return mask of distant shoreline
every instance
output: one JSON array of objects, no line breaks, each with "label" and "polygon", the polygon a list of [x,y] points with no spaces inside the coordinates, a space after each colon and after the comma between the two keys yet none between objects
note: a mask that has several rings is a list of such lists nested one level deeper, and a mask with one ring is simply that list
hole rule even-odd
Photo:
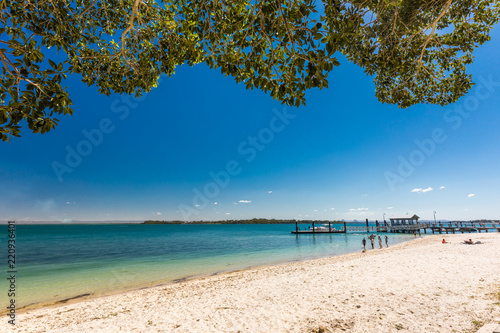
[{"label": "distant shoreline", "polygon": [[[206,221],[202,220],[198,221],[181,221],[177,220],[169,221],[152,220],[126,221],[74,221],[70,222],[64,221],[38,221],[34,222],[26,221],[16,221],[16,225],[108,225],[131,224],[141,225],[142,224],[147,224],[151,225],[156,224],[187,225],[194,224],[192,225],[207,224],[281,224],[293,224],[297,223],[302,224],[309,224],[313,223],[326,224],[330,223],[333,224],[339,224],[344,223],[343,221],[315,220],[285,220],[263,219],[249,219],[245,220],[228,220]],[[0,221],[0,225],[7,225],[8,221]],[[346,222],[349,223],[365,223],[364,221],[352,222]]]},{"label": "distant shoreline", "polygon": [[[206,221],[202,220],[198,221],[187,221],[173,220],[169,221],[161,220],[122,220],[100,221],[81,221],[77,220],[71,221],[16,221],[16,225],[108,225],[131,224],[142,225],[140,224],[158,225],[162,224],[171,225],[224,225],[231,224],[235,225],[256,224],[293,224],[297,223],[302,224],[312,224],[313,222],[316,224],[342,224],[344,221],[333,220],[304,220],[282,219],[275,219],[253,218],[254,219],[234,220],[226,220]],[[481,219],[474,220],[440,220],[440,222],[444,224],[449,223],[485,223],[489,224],[494,223],[500,223],[500,219],[491,220]],[[362,224],[366,223],[366,221],[346,221],[344,222],[350,224],[355,223]],[[0,225],[7,225],[9,221],[0,221]],[[433,223],[433,221],[423,220],[420,223]],[[369,220],[368,223],[376,223],[376,220]],[[383,221],[378,222],[383,223]]]},{"label": "distant shoreline", "polygon": [[147,220],[141,224],[291,224],[300,223],[305,224],[315,223],[326,224],[330,223],[334,224],[338,224],[345,223],[342,221],[314,220],[286,220],[264,219],[256,219],[239,220],[229,220],[207,221],[194,221],[190,222],[182,221],[167,221],[151,220]]}]

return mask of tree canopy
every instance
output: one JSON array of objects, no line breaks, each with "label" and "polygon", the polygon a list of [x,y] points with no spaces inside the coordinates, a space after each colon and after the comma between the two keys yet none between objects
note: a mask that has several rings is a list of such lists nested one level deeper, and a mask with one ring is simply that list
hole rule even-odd
[{"label": "tree canopy", "polygon": [[26,122],[31,132],[46,133],[58,125],[57,115],[73,113],[72,104],[64,79],[69,75],[80,74],[84,83],[97,86],[101,94],[124,93],[139,96],[155,87],[161,75],[173,76],[177,65],[204,63],[252,89],[260,89],[286,105],[300,106],[305,103],[305,93],[307,89],[328,87],[328,73],[340,64],[334,55],[342,54],[374,77],[377,98],[382,102],[395,104],[404,108],[420,103],[444,105],[454,102],[468,91],[473,84],[465,66],[472,63],[474,49],[490,39],[489,32],[499,19],[499,3],[495,0],[350,0],[325,0],[319,4],[309,0],[286,1],[211,0],[166,2],[158,0],[30,0],[18,1],[0,0],[0,63],[2,70],[0,81],[0,137],[5,141],[20,135],[22,122]]}]

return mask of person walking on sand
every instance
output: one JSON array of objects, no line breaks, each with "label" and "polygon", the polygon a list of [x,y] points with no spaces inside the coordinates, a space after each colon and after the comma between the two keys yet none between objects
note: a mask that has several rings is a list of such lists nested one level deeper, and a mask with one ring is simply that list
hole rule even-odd
[{"label": "person walking on sand", "polygon": [[386,247],[388,247],[388,237],[389,236],[385,235],[385,239]]},{"label": "person walking on sand", "polygon": [[381,250],[383,248],[382,244],[382,240],[380,236],[378,236],[379,246]]},{"label": "person walking on sand", "polygon": [[362,239],[362,243],[364,250],[362,251],[366,251],[366,239],[364,238]]}]

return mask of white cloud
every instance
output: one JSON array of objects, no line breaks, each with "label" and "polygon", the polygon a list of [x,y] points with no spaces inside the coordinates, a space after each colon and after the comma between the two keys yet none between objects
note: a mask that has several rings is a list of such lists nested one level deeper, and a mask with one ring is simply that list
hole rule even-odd
[{"label": "white cloud", "polygon": [[468,194],[469,199],[470,197],[474,197],[476,195],[474,194],[470,193],[472,194]]},{"label": "white cloud", "polygon": [[369,209],[367,208],[356,208],[358,209],[351,208],[350,211],[366,211]]},{"label": "white cloud", "polygon": [[390,209],[388,210],[393,209],[392,205],[391,207],[387,207],[387,209]]},{"label": "white cloud", "polygon": [[214,205],[218,205],[218,202],[214,202]]},{"label": "white cloud", "polygon": [[314,210],[314,212],[318,212],[318,210]]},{"label": "white cloud", "polygon": [[196,203],[195,207],[199,207],[201,205],[197,204]]},{"label": "white cloud", "polygon": [[410,191],[411,192],[417,193],[420,192],[425,193],[433,190],[433,188],[431,187],[429,187],[425,189],[419,188],[415,188]]},{"label": "white cloud", "polygon": [[66,204],[71,205],[69,204],[73,204],[70,202],[66,202]]},{"label": "white cloud", "polygon": [[239,203],[251,203],[251,201],[249,200],[240,200]]},{"label": "white cloud", "polygon": [[66,223],[71,223],[72,221],[72,219],[63,219],[63,221],[61,222]]},{"label": "white cloud", "polygon": [[362,197],[367,197],[369,195],[367,194],[362,194]]},{"label": "white cloud", "polygon": [[272,191],[267,191],[268,194],[270,194],[274,191],[270,190]]},{"label": "white cloud", "polygon": [[335,209],[336,208],[331,208],[329,209],[333,211]]},{"label": "white cloud", "polygon": [[230,215],[230,213],[225,213],[225,215]]},{"label": "white cloud", "polygon": [[445,189],[445,186],[441,186],[441,187],[438,188],[440,189]]},{"label": "white cloud", "polygon": [[161,212],[153,212],[153,214],[159,215],[163,215],[162,214]]}]

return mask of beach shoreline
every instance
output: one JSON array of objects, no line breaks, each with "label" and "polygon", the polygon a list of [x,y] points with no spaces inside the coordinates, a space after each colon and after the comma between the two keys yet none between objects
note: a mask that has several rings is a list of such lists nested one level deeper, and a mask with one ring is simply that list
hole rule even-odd
[{"label": "beach shoreline", "polygon": [[[404,329],[411,332],[472,332],[477,325],[500,318],[500,299],[494,299],[500,290],[500,233],[495,233],[455,235],[432,235],[389,247],[327,258],[257,267],[124,292],[117,294],[81,299],[19,312],[16,319],[18,332],[68,332],[136,330],[143,332],[312,332],[322,329],[326,332],[345,331],[354,332],[394,332]],[[458,243],[470,237],[485,244],[463,245]],[[449,244],[440,244],[442,238],[448,239]]]},{"label": "beach shoreline", "polygon": [[[232,269],[222,270],[212,273],[202,273],[185,276],[171,280],[160,280],[146,284],[132,285],[116,291],[96,292],[92,292],[74,296],[67,299],[50,302],[44,302],[31,304],[22,307],[16,310],[16,313],[21,314],[30,311],[47,308],[56,308],[60,306],[88,301],[95,299],[123,294],[140,290],[168,286],[195,280],[208,278],[221,275],[234,273],[256,269],[286,265],[290,264],[310,261],[336,257],[358,253],[359,251],[332,256],[316,258],[302,259],[298,259],[278,261],[266,264],[251,266],[234,270]],[[0,316],[6,315],[8,311],[0,310]],[[406,242],[410,242],[417,239],[413,239]]]},{"label": "beach shoreline", "polygon": [[[48,306],[73,303],[98,297],[113,295],[140,289],[166,285],[183,281],[254,268],[271,266],[330,257],[359,251],[361,240],[367,233],[350,233],[347,238],[346,235],[290,236],[287,229],[277,231],[273,229],[281,246],[261,246],[262,241],[253,241],[258,247],[240,247],[233,234],[221,238],[222,242],[230,236],[232,243],[227,246],[213,245],[222,243],[215,240],[201,246],[223,249],[225,252],[203,254],[199,253],[197,261],[189,248],[184,248],[186,261],[181,251],[171,254],[159,247],[157,252],[152,254],[151,260],[146,256],[135,256],[142,251],[138,248],[134,255],[118,256],[118,261],[113,261],[109,256],[93,253],[80,259],[67,256],[48,268],[38,265],[39,273],[33,273],[33,267],[21,267],[22,275],[31,279],[20,281],[22,287],[17,301],[17,313]],[[400,234],[391,234],[388,242],[393,245],[415,239],[414,235]],[[273,237],[262,232],[256,236],[248,231],[239,233],[246,239],[259,239],[264,234],[264,238]],[[81,254],[86,252],[86,248],[77,245],[73,249],[73,253]],[[105,253],[106,241],[97,242]],[[59,246],[57,250],[49,252],[59,253],[64,252],[64,246]],[[0,316],[8,312],[8,309],[0,310]],[[236,246],[238,251],[231,253],[232,246]],[[121,248],[116,248],[113,253],[120,253]],[[170,238],[160,237],[162,243]],[[126,243],[123,239],[121,243],[122,249]],[[44,262],[50,262],[50,258],[46,257]],[[141,243],[130,238],[130,242]],[[93,260],[87,260],[94,254]],[[1,298],[4,302],[9,300]],[[261,254],[267,252],[266,256]],[[56,243],[52,246],[60,245]]]}]

